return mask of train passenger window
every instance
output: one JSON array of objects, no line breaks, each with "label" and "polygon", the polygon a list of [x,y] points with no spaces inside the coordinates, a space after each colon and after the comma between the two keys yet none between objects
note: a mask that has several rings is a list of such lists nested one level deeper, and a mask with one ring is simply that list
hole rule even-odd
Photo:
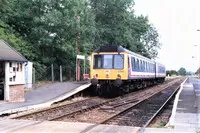
[{"label": "train passenger window", "polygon": [[140,59],[140,71],[142,71],[142,61]]},{"label": "train passenger window", "polygon": [[132,68],[134,71],[135,67],[135,58],[133,57],[131,57],[131,62]]},{"label": "train passenger window", "polygon": [[96,69],[103,67],[102,66],[102,56],[100,55],[94,55],[94,64],[93,68]]},{"label": "train passenger window", "polygon": [[138,68],[136,69],[140,70],[140,60],[138,58]]},{"label": "train passenger window", "polygon": [[113,65],[112,66],[113,55],[104,55],[103,58],[103,68],[106,68],[111,69]]},{"label": "train passenger window", "polygon": [[114,69],[123,69],[124,67],[124,55],[114,55]]},{"label": "train passenger window", "polygon": [[145,62],[145,71],[148,71],[147,64],[147,62]]},{"label": "train passenger window", "polygon": [[137,68],[137,63],[135,57],[134,60],[135,58],[134,63],[134,70],[138,69]]},{"label": "train passenger window", "polygon": [[145,71],[145,62],[143,60],[143,71]]},{"label": "train passenger window", "polygon": [[137,65],[136,69],[139,70],[139,60],[137,58],[137,60],[136,67]]}]

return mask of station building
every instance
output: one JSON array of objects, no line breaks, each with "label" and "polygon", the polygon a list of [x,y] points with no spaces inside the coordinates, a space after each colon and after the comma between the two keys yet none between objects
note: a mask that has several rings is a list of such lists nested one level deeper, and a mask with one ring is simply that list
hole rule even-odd
[{"label": "station building", "polygon": [[25,76],[25,65],[27,65],[27,59],[18,52],[13,48],[6,42],[4,40],[0,40],[0,100],[2,100],[10,102],[23,102],[24,100],[24,94]]}]

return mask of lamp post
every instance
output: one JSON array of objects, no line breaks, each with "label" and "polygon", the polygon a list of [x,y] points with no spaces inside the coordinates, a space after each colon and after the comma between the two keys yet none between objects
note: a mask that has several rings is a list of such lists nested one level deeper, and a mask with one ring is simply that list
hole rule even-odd
[{"label": "lamp post", "polygon": [[[197,73],[200,79],[200,46],[199,45],[195,45],[193,46],[198,47],[199,51],[198,53],[199,55],[199,59],[197,58],[199,61],[198,60],[199,63],[198,64]],[[199,29],[196,31],[200,31]],[[194,58],[196,57],[191,57]]]},{"label": "lamp post", "polygon": [[[77,16],[78,22],[78,29],[76,41],[77,53],[77,55],[80,55],[80,16]],[[76,70],[77,71],[76,76],[76,81],[80,81],[80,59],[78,59],[78,62]],[[76,62],[77,64],[77,61]]]},{"label": "lamp post", "polygon": [[[198,75],[199,73],[199,79],[200,77],[200,46],[198,45],[194,45],[199,47],[199,65],[197,71]],[[200,31],[200,29],[197,29],[197,31]]]}]

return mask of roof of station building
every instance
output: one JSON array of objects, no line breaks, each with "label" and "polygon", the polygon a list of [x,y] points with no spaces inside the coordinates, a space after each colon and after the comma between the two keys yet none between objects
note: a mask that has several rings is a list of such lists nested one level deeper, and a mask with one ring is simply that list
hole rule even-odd
[{"label": "roof of station building", "polygon": [[4,40],[0,40],[0,61],[10,61],[23,62],[27,62],[28,60],[22,55],[13,48],[6,42]]}]

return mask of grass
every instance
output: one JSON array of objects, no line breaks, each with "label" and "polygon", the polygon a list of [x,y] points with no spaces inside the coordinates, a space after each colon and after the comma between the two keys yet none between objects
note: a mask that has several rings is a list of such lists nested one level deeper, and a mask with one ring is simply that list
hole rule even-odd
[{"label": "grass", "polygon": [[157,128],[163,128],[167,123],[163,121],[162,121],[158,124]]}]

